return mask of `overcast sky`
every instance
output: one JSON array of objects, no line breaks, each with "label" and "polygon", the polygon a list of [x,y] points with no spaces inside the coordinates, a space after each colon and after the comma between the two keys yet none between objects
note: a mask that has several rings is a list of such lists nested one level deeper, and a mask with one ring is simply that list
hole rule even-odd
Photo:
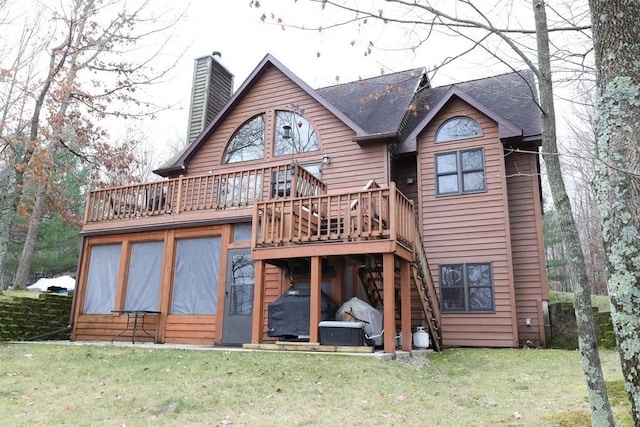
[{"label": "overcast sky", "polygon": [[[173,29],[169,42],[163,46],[159,69],[177,63],[165,79],[154,86],[139,89],[158,105],[171,108],[158,114],[154,120],[148,119],[127,124],[116,118],[101,121],[100,125],[107,128],[113,141],[122,139],[125,129],[134,128],[133,138],[146,140],[153,149],[152,167],[157,167],[173,154],[170,148],[185,140],[194,62],[195,58],[208,55],[215,51],[221,52],[221,61],[234,76],[235,89],[241,85],[266,54],[271,54],[289,69],[312,87],[317,88],[393,72],[423,67],[430,71],[446,58],[465,50],[463,37],[439,34],[437,27],[426,42],[415,50],[407,49],[417,34],[407,25],[383,24],[372,18],[366,26],[353,24],[339,28],[329,28],[333,22],[345,17],[333,8],[321,10],[319,5],[305,0],[261,0],[261,8],[250,7],[250,0],[152,0],[149,4],[153,11],[167,17],[185,9],[185,15]],[[510,70],[480,48],[438,71],[431,81],[432,85],[437,86],[499,74]],[[505,27],[530,27],[533,21],[530,1],[521,0],[494,0],[483,4],[494,25]],[[54,0],[15,0],[9,3],[14,16],[32,17],[34,8],[53,4]],[[450,8],[453,15],[465,13],[462,3],[449,0],[430,0],[438,8]],[[321,25],[325,31],[284,29],[271,18],[272,13],[283,18],[286,24],[313,27]],[[391,6],[383,0],[349,0],[349,4],[365,7],[370,6],[372,11]],[[154,52],[164,40],[148,41],[148,52]],[[494,46],[502,57],[511,51],[502,43]],[[424,22],[414,9],[406,13],[405,17]],[[371,54],[365,55],[369,41],[374,42]],[[139,5],[142,0],[122,0],[131,5]],[[522,42],[530,45],[534,40],[528,36]],[[268,16],[266,24],[260,20],[262,13]],[[24,21],[21,17],[13,22],[17,25]],[[46,26],[54,22],[47,17]]]},{"label": "overcast sky", "polygon": [[[284,30],[269,18],[265,24],[260,18],[263,13],[270,17],[272,12],[289,24],[311,26],[321,24],[325,29],[338,18],[334,9],[323,10],[307,1],[283,0],[261,0],[262,7],[258,9],[249,6],[249,0],[190,0],[184,18],[177,26],[165,53],[167,63],[173,62],[179,55],[183,55],[168,79],[154,88],[151,94],[161,105],[174,105],[171,109],[158,115],[156,120],[135,124],[153,146],[152,166],[157,167],[173,154],[168,147],[186,139],[186,132],[194,59],[218,51],[222,53],[221,61],[234,76],[235,89],[241,85],[266,54],[270,53],[314,89],[382,74],[423,67],[430,71],[445,58],[464,50],[459,39],[434,32],[428,42],[415,51],[406,48],[414,34],[410,28],[376,22],[361,26],[351,25],[346,27],[327,29],[321,32],[290,29]],[[448,66],[432,79],[432,85],[437,86],[485,77],[510,71],[507,67],[484,53],[474,52]],[[496,25],[530,27],[529,23],[533,22],[531,6],[528,1],[505,1],[501,3],[510,5],[514,10],[491,10],[491,19]],[[175,9],[177,4],[185,8],[186,3],[172,0],[154,0],[154,4]],[[455,7],[451,0],[432,0],[441,7]],[[353,0],[359,6],[371,2],[386,5],[383,0]],[[368,41],[373,41],[374,47],[371,55],[365,55]],[[511,51],[505,46],[497,46],[502,55]],[[557,106],[557,111],[563,111],[563,107]]]},{"label": "overcast sky", "polygon": [[[442,58],[451,53],[453,40],[443,43],[434,38],[433,45],[416,52],[401,48],[410,36],[405,28],[381,25],[372,32],[353,26],[319,32],[290,29],[283,30],[279,25],[261,22],[260,15],[274,12],[284,17],[287,23],[308,25],[319,17],[324,27],[335,18],[335,13],[320,10],[317,6],[286,0],[269,1],[259,9],[249,7],[249,1],[227,1],[191,0],[184,20],[180,23],[167,51],[168,61],[184,50],[184,55],[172,75],[172,79],[155,88],[166,103],[176,104],[176,108],[159,115],[157,120],[145,125],[145,131],[158,147],[156,165],[166,156],[162,146],[174,140],[185,137],[194,59],[218,50],[222,55],[221,61],[235,76],[235,88],[239,87],[268,52],[312,87],[317,88],[387,73],[421,67],[431,68]],[[438,75],[433,84],[439,85],[486,76],[505,71],[480,66],[470,58]],[[373,54],[364,56],[369,39],[375,41]]]}]

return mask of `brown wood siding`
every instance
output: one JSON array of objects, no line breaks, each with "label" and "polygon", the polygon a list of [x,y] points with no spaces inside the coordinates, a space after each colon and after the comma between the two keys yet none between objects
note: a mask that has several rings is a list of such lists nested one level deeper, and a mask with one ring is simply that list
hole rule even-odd
[{"label": "brown wood siding", "polygon": [[[454,98],[421,134],[418,140],[418,169],[419,173],[420,217],[428,259],[435,283],[439,286],[438,268],[439,264],[487,262],[492,263],[495,311],[490,313],[442,313],[442,335],[444,346],[469,346],[510,347],[517,346],[517,332],[513,323],[514,297],[513,293],[510,260],[509,217],[505,207],[507,202],[503,154],[503,147],[498,136],[498,128],[496,123],[458,99]],[[436,153],[484,147],[486,183],[487,191],[473,194],[437,196],[434,159]],[[470,116],[483,127],[483,137],[434,144],[435,132],[444,121],[458,115]]]},{"label": "brown wood siding", "polygon": [[[372,144],[362,147],[353,141],[354,132],[278,70],[271,67],[256,83],[250,93],[237,104],[224,121],[211,135],[209,139],[188,163],[188,176],[208,173],[210,171],[223,172],[254,167],[263,167],[293,158],[289,155],[273,157],[273,142],[275,111],[290,109],[291,103],[296,103],[304,112],[304,116],[315,129],[320,147],[318,151],[296,154],[295,159],[300,163],[321,162],[325,152],[330,158],[330,164],[323,166],[322,179],[332,191],[347,188],[361,188],[373,177],[380,183],[385,183],[386,157],[387,153],[384,144]],[[246,162],[230,164],[222,164],[222,157],[227,144],[234,133],[243,123],[260,113],[266,113],[265,158]]]},{"label": "brown wood siding", "polygon": [[[115,315],[103,314],[89,315],[81,314],[77,318],[74,324],[74,340],[87,341],[110,341],[126,327],[127,319],[127,315]],[[145,319],[145,330],[155,336],[158,326],[158,316],[147,316]],[[151,342],[154,340],[139,330],[136,335],[136,342]],[[117,339],[117,341],[131,341],[132,337],[132,330],[130,330]]]},{"label": "brown wood siding", "polygon": [[263,338],[267,339],[268,317],[268,305],[279,297],[285,291],[285,281],[282,270],[281,268],[267,264],[265,271],[265,287],[263,311],[264,315],[263,323],[264,327],[263,332]]},{"label": "brown wood siding", "polygon": [[167,315],[164,343],[189,344],[214,345],[214,341],[216,336],[216,321],[217,315]]},{"label": "brown wood siding", "polygon": [[[123,309],[126,290],[126,275],[129,263],[129,248],[131,243],[146,241],[163,241],[165,247],[163,261],[159,308],[160,316],[148,316],[145,320],[145,329],[157,336],[159,342],[198,344],[213,345],[221,336],[221,332],[217,326],[218,315],[170,315],[175,246],[176,239],[204,237],[221,237],[219,275],[219,294],[217,312],[221,313],[224,309],[224,299],[219,296],[224,295],[227,247],[231,233],[231,225],[218,226],[192,227],[141,233],[126,233],[118,235],[87,237],[84,242],[80,276],[78,282],[72,339],[77,340],[109,340],[126,326],[126,315],[117,316],[104,314],[92,315],[82,313],[86,291],[90,252],[93,245],[119,243],[123,246],[114,309]],[[140,341],[152,341],[143,332],[138,334]],[[126,332],[121,340],[131,339],[131,332]]]},{"label": "brown wood siding", "polygon": [[[398,158],[393,162],[395,166],[393,169],[395,173],[394,179],[397,187],[407,198],[414,201],[414,207],[418,213],[418,204],[419,196],[417,180],[416,160],[415,156],[403,156]],[[406,183],[409,178],[413,179],[413,184]]]},{"label": "brown wood siding", "polygon": [[[543,252],[543,239],[541,225],[541,211],[538,181],[538,168],[536,154],[512,152],[505,156],[509,197],[509,210],[513,257],[515,291],[520,344],[526,344],[527,340],[537,345],[544,345],[545,341],[543,324],[544,320],[540,318],[541,308],[541,302],[548,299],[548,290]],[[531,318],[531,327],[525,327],[525,318]]]}]

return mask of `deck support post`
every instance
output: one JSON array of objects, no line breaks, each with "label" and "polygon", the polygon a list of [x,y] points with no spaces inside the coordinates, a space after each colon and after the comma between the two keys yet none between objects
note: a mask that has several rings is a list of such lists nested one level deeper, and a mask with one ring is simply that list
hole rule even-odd
[{"label": "deck support post", "polygon": [[320,342],[319,331],[319,324],[321,317],[321,284],[322,280],[321,269],[321,257],[317,256],[311,256],[311,263],[310,300],[310,322],[309,326],[310,330],[310,343],[316,343]]},{"label": "deck support post", "polygon": [[345,302],[346,289],[344,284],[345,282],[345,261],[344,257],[339,257],[334,261],[335,269],[335,273],[331,281],[331,296],[333,300],[338,302],[340,305]]},{"label": "deck support post", "polygon": [[255,276],[253,308],[252,333],[252,343],[255,344],[261,343],[264,329],[264,303],[265,261],[263,260],[256,260],[254,266]]},{"label": "deck support post", "polygon": [[384,317],[383,321],[384,331],[383,339],[384,337],[384,352],[395,354],[396,345],[395,344],[395,334],[396,330],[395,321],[395,302],[394,265],[395,257],[393,253],[383,253],[383,295]]},{"label": "deck support post", "polygon": [[407,351],[411,351],[412,345],[411,314],[411,301],[410,278],[410,265],[408,261],[404,259],[400,259],[400,287],[402,335],[402,350]]}]

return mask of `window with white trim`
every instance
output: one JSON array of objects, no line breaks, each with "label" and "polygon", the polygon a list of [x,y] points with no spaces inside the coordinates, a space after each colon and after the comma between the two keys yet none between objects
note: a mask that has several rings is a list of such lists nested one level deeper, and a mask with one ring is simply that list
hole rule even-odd
[{"label": "window with white trim", "polygon": [[437,195],[443,195],[467,193],[481,192],[486,190],[484,153],[484,148],[475,148],[473,149],[453,151],[444,153],[439,153],[435,155],[436,186]]},{"label": "window with white trim", "polygon": [[439,266],[439,277],[441,306],[443,312],[488,312],[494,310],[493,289],[493,282],[492,267],[491,263],[468,263],[464,264],[444,264]]}]

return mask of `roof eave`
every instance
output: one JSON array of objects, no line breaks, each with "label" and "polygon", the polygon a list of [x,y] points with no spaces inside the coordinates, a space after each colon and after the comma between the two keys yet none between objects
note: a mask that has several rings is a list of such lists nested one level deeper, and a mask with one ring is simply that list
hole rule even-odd
[{"label": "roof eave", "polygon": [[179,173],[186,171],[186,167],[182,164],[178,165],[174,165],[169,167],[163,168],[159,168],[155,170],[151,171],[154,173],[158,175],[163,177],[167,177]]},{"label": "roof eave", "polygon": [[524,142],[534,142],[538,144],[539,145],[541,145],[542,141],[542,134],[536,134],[534,135],[528,135],[523,137],[522,140]]},{"label": "roof eave", "polygon": [[397,132],[386,132],[388,133],[383,133],[363,135],[357,135],[351,139],[360,145],[368,145],[374,143],[382,143],[380,142],[389,143],[394,143],[398,142],[399,136]]}]

